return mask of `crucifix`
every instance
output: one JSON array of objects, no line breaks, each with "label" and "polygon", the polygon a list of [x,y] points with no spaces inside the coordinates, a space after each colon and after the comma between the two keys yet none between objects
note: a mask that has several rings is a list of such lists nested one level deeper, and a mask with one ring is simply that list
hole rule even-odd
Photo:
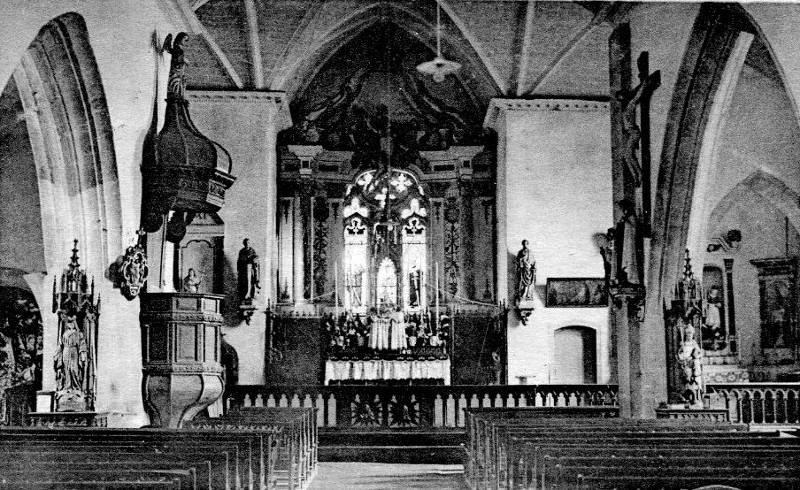
[{"label": "crucifix", "polygon": [[639,85],[630,90],[622,90],[617,93],[617,98],[620,102],[622,107],[622,132],[624,136],[622,158],[633,188],[642,194],[635,199],[641,203],[642,217],[641,223],[643,236],[649,237],[651,233],[651,184],[650,180],[651,168],[650,141],[650,99],[654,91],[659,87],[661,82],[660,71],[650,73],[648,52],[642,52],[637,61]]}]

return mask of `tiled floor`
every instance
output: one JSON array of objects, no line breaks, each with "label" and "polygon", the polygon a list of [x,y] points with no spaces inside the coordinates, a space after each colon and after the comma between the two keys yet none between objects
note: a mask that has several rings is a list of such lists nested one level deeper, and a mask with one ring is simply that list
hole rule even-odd
[{"label": "tiled floor", "polygon": [[309,490],[420,490],[427,489],[460,490],[466,488],[463,484],[463,466],[459,465],[394,464],[378,463],[351,463],[319,462],[317,475],[310,485]]}]

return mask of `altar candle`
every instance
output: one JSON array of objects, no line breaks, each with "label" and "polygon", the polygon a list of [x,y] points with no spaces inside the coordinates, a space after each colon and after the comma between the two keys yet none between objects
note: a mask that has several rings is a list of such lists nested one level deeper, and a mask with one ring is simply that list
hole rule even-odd
[{"label": "altar candle", "polygon": [[439,327],[439,266],[438,261],[435,264],[435,293],[436,325],[437,331]]},{"label": "altar candle", "polygon": [[338,323],[339,313],[338,290],[339,281],[338,268],[338,261],[334,261],[335,273],[335,288],[334,292],[335,310],[335,318]]}]

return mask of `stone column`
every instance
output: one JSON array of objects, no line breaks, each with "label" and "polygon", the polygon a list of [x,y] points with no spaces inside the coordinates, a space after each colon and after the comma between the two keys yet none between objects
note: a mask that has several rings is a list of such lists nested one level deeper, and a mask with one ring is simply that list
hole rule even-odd
[{"label": "stone column", "polygon": [[244,384],[262,384],[263,378],[265,315],[256,313],[252,318],[250,325],[245,325],[238,311],[236,264],[243,239],[247,238],[259,258],[261,288],[252,302],[260,312],[264,309],[268,301],[275,302],[277,298],[277,287],[275,283],[278,250],[276,224],[278,209],[277,176],[278,175],[276,145],[278,132],[291,125],[284,92],[216,91],[187,91],[187,97],[194,122],[201,132],[230,151],[232,162],[232,174],[238,179],[227,192],[225,205],[218,214],[225,224],[224,262],[229,269],[224,272],[226,341],[236,349],[240,360],[239,383]]}]

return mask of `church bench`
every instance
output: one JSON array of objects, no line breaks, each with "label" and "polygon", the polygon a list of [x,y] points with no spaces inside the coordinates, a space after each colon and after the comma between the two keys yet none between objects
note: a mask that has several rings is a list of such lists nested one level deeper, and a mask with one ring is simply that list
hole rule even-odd
[{"label": "church bench", "polygon": [[[148,475],[169,477],[175,479],[179,482],[182,489],[191,489],[206,488],[199,484],[197,467],[181,466],[172,461],[145,461],[138,459],[105,461],[87,459],[70,461],[66,475],[70,478],[88,479],[101,477],[105,480],[119,479],[124,480],[129,475]],[[52,475],[61,478],[65,476],[65,465],[63,461],[43,461],[39,460],[29,461],[19,460],[15,462],[7,462],[2,464],[2,477],[7,480],[20,481],[27,479],[32,475]]]},{"label": "church bench", "polygon": [[[778,463],[797,468],[797,462],[800,457],[800,444],[796,441],[781,442],[780,445],[742,445],[741,442],[729,445],[709,444],[703,440],[685,439],[674,443],[683,445],[655,444],[650,440],[643,444],[622,447],[612,444],[607,446],[578,444],[564,445],[553,444],[549,445],[541,444],[522,454],[522,459],[509,465],[506,481],[493,480],[495,488],[505,487],[510,488],[515,487],[530,488],[530,483],[543,473],[544,460],[552,462],[558,460],[568,464],[571,458],[597,459],[597,462],[603,461],[606,466],[614,462],[637,460],[639,465],[645,465],[648,459],[653,462],[652,466],[659,467],[673,460],[683,462],[694,458],[698,460],[715,461],[718,466],[731,465],[741,466],[748,464],[755,466],[761,464],[767,466]],[[773,439],[773,441],[787,441],[787,439]]]},{"label": "church bench", "polygon": [[604,440],[629,434],[633,437],[649,438],[674,434],[684,434],[691,431],[694,438],[702,433],[712,437],[721,437],[727,435],[743,435],[748,433],[733,430],[731,425],[720,424],[710,425],[702,424],[688,429],[679,425],[672,421],[653,421],[637,424],[630,429],[615,425],[605,427],[603,423],[598,427],[583,422],[576,426],[560,426],[556,428],[547,426],[545,422],[536,422],[534,427],[518,419],[513,421],[496,421],[483,427],[482,431],[477,431],[477,440],[472,441],[467,456],[467,465],[470,476],[477,474],[485,479],[487,473],[494,473],[497,469],[501,469],[508,459],[506,453],[514,446],[509,440],[510,436],[525,440],[566,440],[571,437],[581,442],[586,441],[587,434],[599,434]]},{"label": "church bench", "polygon": [[152,461],[156,463],[168,461],[177,465],[188,464],[195,466],[202,475],[201,480],[219,488],[230,488],[238,485],[239,480],[237,459],[240,453],[240,446],[230,441],[194,441],[190,445],[180,442],[167,443],[157,440],[128,442],[110,439],[100,441],[92,440],[70,441],[37,440],[17,441],[0,441],[0,454],[27,456],[37,455],[50,461],[58,461],[70,464],[75,461],[89,460],[96,461],[132,461]]},{"label": "church bench", "polygon": [[598,454],[614,456],[656,453],[664,457],[674,454],[681,454],[696,450],[713,448],[721,452],[768,451],[781,451],[787,453],[796,453],[800,445],[797,440],[785,438],[762,438],[754,439],[742,438],[734,439],[679,437],[669,438],[630,439],[611,441],[598,441],[594,442],[580,441],[565,442],[556,439],[532,441],[524,438],[512,438],[512,446],[509,450],[508,465],[527,465],[535,468],[538,461],[545,456],[573,455],[577,456]]},{"label": "church bench", "polygon": [[[72,449],[65,453],[61,451],[29,450],[0,452],[0,458],[19,458],[19,461],[11,460],[0,462],[0,473],[6,475],[15,471],[30,472],[41,469],[44,476],[60,471],[72,472],[73,467],[79,467],[89,462],[99,468],[116,465],[120,467],[127,465],[139,466],[140,471],[167,471],[171,469],[188,472],[195,475],[200,488],[228,489],[235,488],[233,476],[230,472],[229,455],[217,452],[212,454],[213,448],[202,448],[208,454],[200,454],[189,450],[181,452],[153,453],[129,448],[110,448],[106,446],[90,446],[85,449]],[[99,475],[105,474],[98,470]]]},{"label": "church bench", "polygon": [[589,490],[672,490],[699,489],[703,487],[714,485],[724,485],[740,490],[795,490],[800,487],[800,478],[796,477],[746,476],[731,477],[724,475],[693,476],[678,475],[619,476],[589,475],[576,477],[575,482],[560,489]]},{"label": "church bench", "polygon": [[[265,449],[264,434],[251,432],[231,431],[227,432],[213,431],[149,429],[137,430],[106,429],[21,429],[0,432],[0,452],[5,447],[7,451],[19,451],[22,447],[38,445],[41,452],[41,446],[51,444],[60,444],[66,447],[74,447],[78,450],[91,446],[99,455],[113,453],[118,457],[120,452],[126,450],[144,454],[155,452],[163,459],[174,456],[178,460],[186,460],[191,456],[196,459],[201,459],[217,452],[222,456],[215,456],[215,466],[212,470],[217,478],[224,478],[224,484],[217,482],[217,487],[231,486],[255,488],[259,486],[253,479],[253,471],[261,471],[262,455],[272,443],[268,440],[274,435],[269,434]],[[244,472],[244,478],[240,477],[240,472]]]},{"label": "church bench", "polygon": [[[563,417],[549,419],[536,416],[534,410],[498,409],[468,410],[468,435],[467,456],[468,480],[473,487],[486,488],[511,488],[533,472],[529,469],[536,466],[530,455],[533,449],[540,450],[564,443],[582,455],[603,454],[610,451],[635,456],[643,450],[653,450],[653,445],[662,450],[657,457],[668,458],[675,452],[664,451],[663,444],[672,449],[691,440],[691,446],[678,448],[684,451],[701,449],[696,455],[701,457],[716,449],[723,449],[719,444],[727,444],[728,458],[737,467],[743,466],[742,445],[749,451],[763,451],[752,456],[762,455],[764,467],[775,461],[774,455],[762,452],[793,447],[796,454],[797,439],[775,437],[778,433],[747,433],[743,428],[712,421],[683,421],[667,420],[629,421],[610,418],[578,419]],[[530,466],[519,474],[516,451],[522,455],[523,462]],[[724,458],[712,458],[707,462],[724,467]],[[784,456],[786,463],[796,466],[796,457]],[[663,466],[663,462],[659,461],[655,467]],[[759,445],[757,441],[768,442]]]},{"label": "church bench", "polygon": [[58,467],[44,468],[29,470],[4,470],[0,480],[0,488],[19,489],[27,488],[36,489],[52,489],[57,488],[72,489],[95,488],[99,489],[112,488],[146,488],[171,489],[182,490],[199,488],[195,485],[194,476],[190,470],[180,469],[166,469],[162,470],[150,468],[142,469],[110,468],[75,468],[71,466],[66,470],[63,465]]},{"label": "church bench", "polygon": [[[233,461],[235,469],[236,483],[246,480],[245,485],[256,488],[259,484],[253,481],[254,472],[261,474],[266,480],[267,466],[266,458],[276,437],[276,431],[264,430],[258,432],[237,430],[153,429],[130,430],[126,429],[55,429],[37,428],[12,430],[0,432],[0,446],[6,439],[21,439],[25,441],[39,440],[44,441],[59,441],[63,444],[77,443],[82,444],[92,443],[97,444],[105,443],[110,444],[125,442],[150,447],[156,447],[165,452],[175,447],[181,450],[186,447],[196,447],[200,444],[211,446],[207,449],[211,451],[220,448],[224,444],[235,444]],[[244,472],[243,480],[238,476]]]},{"label": "church bench", "polygon": [[526,486],[524,482],[516,487],[529,488],[564,488],[582,476],[638,477],[656,475],[666,477],[670,476],[713,477],[726,477],[777,478],[790,479],[798,476],[796,461],[781,461],[782,466],[770,466],[769,461],[759,461],[749,464],[745,457],[732,460],[710,457],[693,461],[677,461],[672,459],[660,460],[656,459],[616,461],[599,457],[592,460],[586,460],[581,463],[561,458],[545,459],[534,484]]},{"label": "church bench", "polygon": [[[316,415],[317,409],[309,407],[240,407],[221,418],[219,422],[240,425],[277,425],[284,428],[284,441],[290,450],[283,455],[289,466],[285,469],[292,489],[296,478],[299,486],[304,486],[313,478],[316,472],[318,457],[318,433]],[[279,475],[284,470],[278,470]]]}]

